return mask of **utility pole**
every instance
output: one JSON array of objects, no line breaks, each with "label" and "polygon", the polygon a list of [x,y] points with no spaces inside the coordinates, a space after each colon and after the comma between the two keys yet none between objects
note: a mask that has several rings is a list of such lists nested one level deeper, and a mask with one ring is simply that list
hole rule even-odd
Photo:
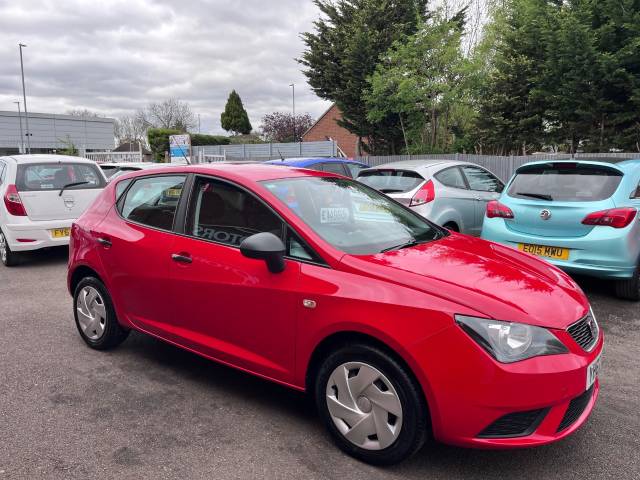
[{"label": "utility pole", "polygon": [[18,105],[17,106],[19,117],[20,134],[21,142],[21,152],[19,153],[25,153],[24,136],[23,130],[22,127],[22,118],[20,106],[20,102],[18,101],[13,102]]},{"label": "utility pole", "polygon": [[28,117],[28,112],[26,98],[25,82],[24,78],[23,57],[22,49],[27,46],[25,44],[19,43],[20,60],[21,68],[22,85],[23,93],[23,103],[25,114],[26,129],[27,143],[27,154],[31,154],[30,135]]},{"label": "utility pole", "polygon": [[198,132],[200,135],[201,131],[200,114],[199,115],[198,113]]},{"label": "utility pole", "polygon": [[288,86],[292,87],[292,102],[293,122],[293,139],[295,143],[297,140],[296,124],[295,103],[295,84],[293,83]]}]

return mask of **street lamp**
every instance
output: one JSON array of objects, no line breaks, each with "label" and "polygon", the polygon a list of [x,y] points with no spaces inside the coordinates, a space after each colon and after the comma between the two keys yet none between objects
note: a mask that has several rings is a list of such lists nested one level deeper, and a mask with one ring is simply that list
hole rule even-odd
[{"label": "street lamp", "polygon": [[21,149],[20,153],[24,153],[25,152],[24,145],[24,136],[22,126],[22,118],[21,114],[20,103],[19,101],[12,102],[18,105],[17,106],[19,117],[20,132],[21,144]]},{"label": "street lamp", "polygon": [[27,46],[25,44],[19,43],[20,58],[21,70],[22,83],[23,95],[23,102],[25,114],[26,129],[27,143],[27,153],[31,154],[30,137],[28,118],[28,114],[26,98],[26,94],[24,77],[23,58],[22,48]]},{"label": "street lamp", "polygon": [[296,131],[296,126],[295,105],[295,84],[293,83],[288,86],[292,87],[292,100],[293,120],[293,139],[295,143],[296,141],[296,136],[297,138]]}]

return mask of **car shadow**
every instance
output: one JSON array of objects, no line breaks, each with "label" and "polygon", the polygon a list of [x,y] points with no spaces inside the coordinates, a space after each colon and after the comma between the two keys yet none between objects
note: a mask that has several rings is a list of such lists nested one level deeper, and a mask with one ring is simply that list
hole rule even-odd
[{"label": "car shadow", "polygon": [[60,247],[54,247],[31,251],[24,252],[20,252],[18,268],[32,268],[46,266],[60,265],[68,262],[69,250],[67,246]]}]

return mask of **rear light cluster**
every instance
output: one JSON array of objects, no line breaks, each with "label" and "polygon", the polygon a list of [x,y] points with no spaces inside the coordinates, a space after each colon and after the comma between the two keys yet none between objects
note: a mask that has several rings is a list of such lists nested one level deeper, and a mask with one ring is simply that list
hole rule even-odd
[{"label": "rear light cluster", "polygon": [[410,202],[410,206],[416,206],[425,204],[430,202],[435,199],[435,190],[433,182],[430,180],[423,185],[413,197]]},{"label": "rear light cluster", "polygon": [[487,203],[486,212],[486,216],[489,218],[502,218],[513,219],[514,215],[511,209],[505,205],[496,200],[492,200]]},{"label": "rear light cluster", "polygon": [[589,225],[604,226],[608,226],[616,228],[624,228],[632,222],[636,216],[637,212],[636,208],[629,207],[627,208],[617,208],[599,211],[591,213],[582,220],[582,224]]},{"label": "rear light cluster", "polygon": [[11,184],[12,185],[8,185],[4,198],[4,202],[7,209],[8,213],[14,216],[26,216],[27,214],[17,189],[15,185]]}]

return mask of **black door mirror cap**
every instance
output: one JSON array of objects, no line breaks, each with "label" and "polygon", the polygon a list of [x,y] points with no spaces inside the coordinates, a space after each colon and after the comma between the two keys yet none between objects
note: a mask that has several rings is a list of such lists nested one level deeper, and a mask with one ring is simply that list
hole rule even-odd
[{"label": "black door mirror cap", "polygon": [[284,257],[286,249],[281,239],[275,235],[269,232],[262,232],[250,236],[243,240],[240,246],[240,250],[243,256],[254,259],[261,259],[265,261],[270,272],[275,273],[281,273],[285,268],[285,262]]}]

